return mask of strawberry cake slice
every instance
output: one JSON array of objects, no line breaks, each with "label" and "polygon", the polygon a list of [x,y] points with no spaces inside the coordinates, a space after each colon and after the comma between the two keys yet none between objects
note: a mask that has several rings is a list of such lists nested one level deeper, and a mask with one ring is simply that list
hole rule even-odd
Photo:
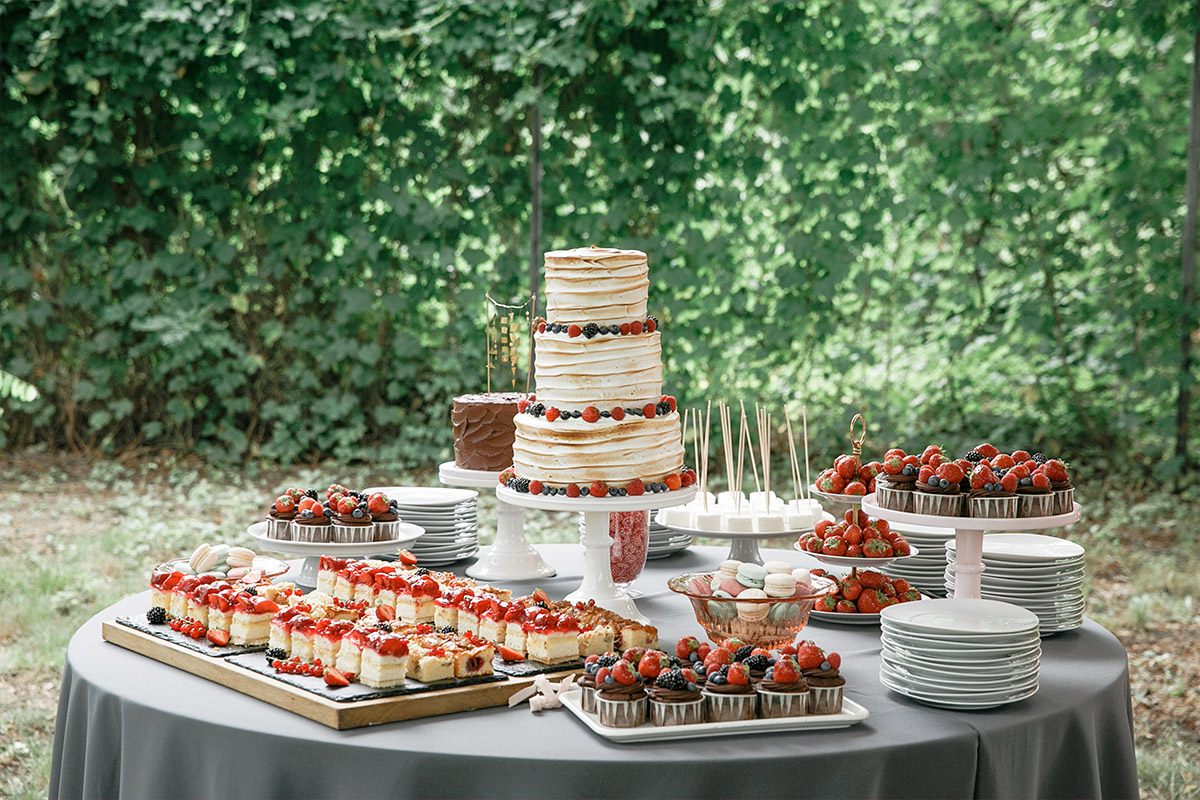
[{"label": "strawberry cake slice", "polygon": [[[383,689],[403,684],[406,678],[410,657],[409,643],[402,635],[381,632],[376,632],[366,636],[362,643],[361,651],[360,668],[357,674],[359,681],[374,688]],[[338,667],[341,672],[341,660],[339,655]]]},{"label": "strawberry cake slice", "polygon": [[273,601],[243,591],[237,594],[233,607],[232,619],[229,630],[230,642],[236,645],[251,645],[266,644],[270,638],[270,623],[272,616],[280,610],[279,605]]}]

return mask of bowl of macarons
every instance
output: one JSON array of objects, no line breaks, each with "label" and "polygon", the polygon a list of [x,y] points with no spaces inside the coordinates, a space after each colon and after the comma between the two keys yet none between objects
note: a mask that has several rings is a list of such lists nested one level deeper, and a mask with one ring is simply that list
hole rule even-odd
[{"label": "bowl of macarons", "polygon": [[837,584],[827,578],[811,575],[808,570],[794,568],[784,561],[769,561],[763,564],[726,559],[715,573],[685,573],[669,579],[668,588],[690,600],[698,622],[712,641],[719,643],[735,637],[745,643],[767,648],[779,647],[793,642],[797,633],[804,628],[815,603],[822,598],[837,591]]}]

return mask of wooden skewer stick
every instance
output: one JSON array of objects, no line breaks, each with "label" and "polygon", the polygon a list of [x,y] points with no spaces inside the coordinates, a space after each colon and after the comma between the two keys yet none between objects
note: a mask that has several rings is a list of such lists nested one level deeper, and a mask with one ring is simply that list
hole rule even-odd
[{"label": "wooden skewer stick", "polygon": [[805,465],[805,500],[811,499],[811,479],[809,465],[809,444],[807,426],[807,419],[806,404],[802,406]]},{"label": "wooden skewer stick", "polygon": [[[751,461],[752,472],[755,482],[755,491],[760,492],[761,488],[758,475],[758,467],[755,460],[753,443],[750,438],[749,430],[747,428],[747,442],[749,446],[748,449]],[[756,415],[757,413],[757,403],[756,405]],[[744,404],[743,406],[743,415],[744,413]]]},{"label": "wooden skewer stick", "polygon": [[704,506],[706,511],[708,510],[707,501],[708,494],[707,489],[709,450],[711,427],[711,399],[709,399],[706,407],[704,428],[702,437],[703,441],[702,446],[702,457],[703,461],[702,468],[701,491],[704,496]]},{"label": "wooden skewer stick", "polygon": [[727,482],[731,491],[733,490],[734,474],[734,459],[731,426],[730,409],[723,401],[718,404],[719,420],[721,428],[727,478]]},{"label": "wooden skewer stick", "polygon": [[741,415],[739,433],[737,467],[736,479],[735,512],[740,514],[740,504],[743,494],[742,489],[744,473],[744,458],[745,446],[747,438],[747,422],[743,406]]},{"label": "wooden skewer stick", "polygon": [[794,486],[794,498],[799,499],[802,497],[799,486],[799,472],[797,456],[794,441],[793,429],[790,420],[790,415],[785,404],[785,418],[787,430],[789,450],[790,467]]}]

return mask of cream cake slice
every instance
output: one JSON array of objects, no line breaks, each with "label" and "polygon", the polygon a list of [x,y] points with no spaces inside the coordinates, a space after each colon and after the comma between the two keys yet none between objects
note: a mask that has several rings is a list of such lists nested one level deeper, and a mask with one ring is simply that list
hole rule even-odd
[{"label": "cream cake slice", "polygon": [[248,645],[266,644],[270,638],[270,623],[272,616],[281,609],[275,602],[244,592],[239,592],[233,605],[233,612],[229,631],[231,644]]},{"label": "cream cake slice", "polygon": [[387,688],[403,684],[406,679],[410,657],[410,650],[408,642],[402,635],[377,632],[366,637],[361,650],[360,668],[357,674],[357,680],[374,688]]}]

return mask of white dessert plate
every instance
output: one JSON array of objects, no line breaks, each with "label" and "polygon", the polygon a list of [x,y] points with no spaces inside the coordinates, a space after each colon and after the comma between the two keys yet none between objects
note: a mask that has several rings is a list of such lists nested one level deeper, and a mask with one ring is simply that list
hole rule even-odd
[{"label": "white dessert plate", "polygon": [[894,563],[901,562],[919,555],[920,551],[917,547],[910,545],[911,554],[904,556],[896,556],[888,558],[879,558],[836,556],[807,552],[798,541],[793,543],[793,549],[807,554],[821,562],[830,565],[859,568],[880,567]]},{"label": "white dessert plate", "polygon": [[[1019,576],[997,574],[991,567],[985,567],[981,582],[986,585],[993,586],[999,589],[1050,588],[1061,589],[1065,591],[1076,590],[1082,585],[1085,573],[1082,569],[1075,572],[1047,575],[1028,574]],[[949,579],[955,579],[954,563],[943,567],[943,574]]]},{"label": "white dessert plate", "polygon": [[845,696],[842,711],[836,714],[723,722],[711,722],[670,726],[656,726],[648,721],[638,728],[614,728],[601,725],[597,715],[582,710],[580,689],[572,689],[562,699],[563,705],[587,727],[598,735],[615,742],[637,742],[679,740],[720,736],[778,732],[845,728],[869,718],[869,710]]},{"label": "white dessert plate", "polygon": [[387,553],[408,545],[420,537],[425,531],[418,526],[402,522],[398,527],[399,535],[395,538],[387,541],[358,543],[336,543],[330,542],[318,543],[271,539],[266,534],[268,524],[264,521],[251,525],[246,532],[265,549],[290,554],[312,556],[326,555],[339,556],[367,555]]},{"label": "white dessert plate", "polygon": [[908,641],[889,637],[886,632],[881,634],[881,643],[896,652],[915,658],[923,658],[941,663],[952,661],[993,663],[998,659],[1021,659],[1040,652],[1040,640],[1035,638],[1029,643],[1020,647],[1009,646],[965,648],[940,642],[929,644],[914,644]]},{"label": "white dessert plate", "polygon": [[1000,702],[949,701],[929,699],[917,696],[906,691],[890,686],[881,677],[881,683],[900,694],[908,697],[916,702],[935,707],[958,711],[970,711],[991,709],[1021,701],[1030,697],[1037,693],[1039,687],[1035,685],[1027,691]]},{"label": "white dessert plate", "polygon": [[996,676],[986,676],[973,675],[968,677],[949,671],[938,674],[932,671],[918,671],[910,669],[906,664],[883,657],[882,664],[896,679],[918,688],[926,681],[930,690],[945,690],[959,693],[964,692],[973,692],[984,693],[1005,690],[1028,681],[1037,676],[1039,663],[1035,662],[1018,671]]},{"label": "white dessert plate", "polygon": [[399,507],[420,508],[427,509],[448,506],[452,507],[465,501],[477,499],[479,492],[470,489],[438,487],[396,486],[368,487],[363,493],[383,492],[389,499],[396,500]]},{"label": "white dessert plate", "polygon": [[1000,703],[1012,702],[1012,698],[1038,686],[1038,680],[1036,673],[1032,677],[995,690],[978,692],[966,690],[945,689],[932,686],[924,681],[909,681],[898,676],[885,665],[880,666],[880,680],[887,687],[901,692],[914,699],[933,700],[945,702]]},{"label": "white dessert plate", "polygon": [[820,491],[815,485],[809,485],[808,489],[812,495],[815,495],[827,501],[854,505],[860,505],[866,495],[861,496],[829,493]]},{"label": "white dessert plate", "polygon": [[950,662],[937,659],[923,659],[903,653],[886,645],[881,648],[881,656],[905,667],[916,674],[925,674],[942,677],[948,674],[991,679],[1012,675],[1039,663],[1040,649],[1018,659],[1006,659],[1002,661],[990,660],[972,663]]},{"label": "white dessert plate", "polygon": [[887,621],[907,630],[943,635],[948,633],[958,636],[1009,634],[1017,634],[1029,630],[1036,630],[1037,620],[1035,615],[1011,604],[975,599],[943,599],[920,603],[898,604],[885,608],[881,613]]},{"label": "white dessert plate", "polygon": [[[1039,562],[1083,559],[1086,550],[1077,543],[1059,538],[1040,534],[1022,533],[1002,533],[987,533],[983,539],[983,554],[984,560],[992,559],[1000,561],[1025,562]],[[947,550],[956,550],[956,544],[954,539],[946,542]]]},{"label": "white dessert plate", "polygon": [[960,639],[948,636],[943,637],[922,633],[913,633],[885,627],[881,632],[888,640],[913,649],[932,647],[972,651],[1005,648],[1016,650],[1033,646],[1037,639],[1037,627],[1032,629],[1020,638],[997,637]]}]

